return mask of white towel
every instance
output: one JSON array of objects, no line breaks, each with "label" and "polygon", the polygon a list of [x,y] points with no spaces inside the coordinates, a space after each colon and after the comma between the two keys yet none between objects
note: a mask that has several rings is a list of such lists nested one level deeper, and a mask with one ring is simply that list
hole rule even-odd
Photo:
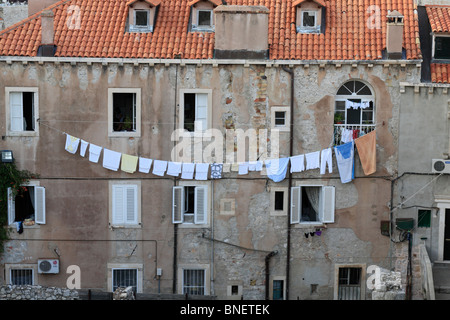
[{"label": "white towel", "polygon": [[155,160],[153,162],[153,169],[152,173],[155,175],[160,176],[164,176],[164,174],[167,168],[167,161]]},{"label": "white towel", "polygon": [[121,158],[121,153],[117,152],[104,148],[103,155],[103,167],[108,169],[110,170],[117,171],[119,167]]},{"label": "white towel", "polygon": [[80,151],[80,155],[83,157],[85,157],[86,150],[88,145],[89,145],[89,143],[83,140],[81,140]]},{"label": "white towel", "polygon": [[198,163],[197,165],[196,163],[195,174],[195,180],[207,180],[208,175],[209,165],[208,163]]},{"label": "white towel", "polygon": [[320,170],[320,174],[325,174],[326,170],[326,166],[328,163],[328,172],[331,173],[332,173],[332,150],[333,149],[330,148],[322,150],[321,155]]},{"label": "white towel", "polygon": [[239,167],[238,172],[239,175],[244,175],[248,174],[249,170],[249,165],[246,161],[245,163],[239,163]]},{"label": "white towel", "polygon": [[168,166],[166,174],[172,176],[178,176],[181,172],[182,167],[182,163],[180,162],[168,162]]},{"label": "white towel", "polygon": [[262,170],[263,162],[261,161],[250,161],[248,164],[248,170],[251,171],[260,171]]},{"label": "white towel", "polygon": [[182,173],[181,178],[190,180],[193,179],[194,175],[195,165],[194,163],[183,163],[182,166]]},{"label": "white towel", "polygon": [[320,166],[320,151],[315,151],[317,152],[313,152],[306,154],[305,153],[306,163],[306,170],[315,169],[319,168]]},{"label": "white towel", "polygon": [[290,164],[291,164],[290,168],[290,172],[293,173],[297,172],[301,172],[305,170],[305,166],[304,161],[305,156],[302,154],[303,155],[299,155],[291,157],[290,158]]},{"label": "white towel", "polygon": [[71,136],[72,135],[66,134],[66,137],[65,150],[72,154],[75,154],[78,148],[78,147],[80,140],[79,138]]},{"label": "white towel", "polygon": [[89,161],[96,163],[98,163],[98,162],[102,148],[102,147],[95,145],[91,143],[89,146]]},{"label": "white towel", "polygon": [[139,172],[145,173],[149,173],[151,166],[153,160],[151,159],[140,157],[139,158]]},{"label": "white towel", "polygon": [[229,173],[231,170],[231,164],[229,163],[224,163],[223,165],[222,172],[225,173]]}]

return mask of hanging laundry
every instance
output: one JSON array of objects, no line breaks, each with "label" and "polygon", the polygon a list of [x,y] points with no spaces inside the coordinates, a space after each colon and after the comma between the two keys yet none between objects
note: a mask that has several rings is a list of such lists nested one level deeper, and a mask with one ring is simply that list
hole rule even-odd
[{"label": "hanging laundry", "polygon": [[354,179],[354,141],[338,146],[334,147],[335,154],[341,181],[343,183],[348,183]]},{"label": "hanging laundry", "polygon": [[306,163],[306,170],[316,169],[320,167],[320,151],[315,151],[317,152],[313,152],[306,154],[305,153]]},{"label": "hanging laundry", "polygon": [[118,152],[113,151],[106,148],[104,148],[103,157],[103,167],[110,170],[115,171],[117,171],[119,167],[122,154]]},{"label": "hanging laundry", "polygon": [[341,142],[343,143],[347,143],[351,141],[353,141],[353,130],[347,129],[343,129],[342,131],[341,138]]},{"label": "hanging laundry", "polygon": [[279,182],[285,179],[288,165],[289,163],[289,157],[285,158],[283,158],[270,160],[266,160],[265,162],[265,166],[267,171],[267,175],[271,180],[275,182]]},{"label": "hanging laundry", "polygon": [[231,171],[238,172],[239,170],[239,163],[232,163],[231,166]]},{"label": "hanging laundry", "polygon": [[209,168],[209,164],[207,163],[198,163],[196,164],[195,173],[195,180],[207,180]]},{"label": "hanging laundry", "polygon": [[83,157],[85,157],[86,150],[88,145],[89,145],[89,143],[83,140],[81,140],[80,149],[80,155]]},{"label": "hanging laundry", "polygon": [[181,178],[190,180],[193,179],[194,175],[195,165],[194,163],[183,163],[182,166],[182,173]]},{"label": "hanging laundry", "polygon": [[376,131],[373,131],[355,140],[355,142],[364,173],[368,175],[372,174],[376,172]]},{"label": "hanging laundry", "polygon": [[240,175],[244,175],[248,174],[249,170],[249,167],[248,162],[243,162],[245,163],[239,163],[238,174]]},{"label": "hanging laundry", "polygon": [[347,101],[346,99],[345,104],[346,109],[356,109],[361,107],[361,103],[359,102],[355,102],[348,100]]},{"label": "hanging laundry", "polygon": [[229,163],[224,163],[222,168],[222,172],[225,173],[229,173],[231,169],[231,164]]},{"label": "hanging laundry", "polygon": [[222,177],[223,164],[214,163],[212,164],[211,165],[211,178],[214,179],[221,179]]},{"label": "hanging laundry", "polygon": [[80,139],[76,137],[74,137],[68,134],[66,134],[66,137],[65,150],[72,154],[75,154],[78,148],[79,142],[80,144]]},{"label": "hanging laundry", "polygon": [[151,159],[140,157],[139,158],[139,172],[145,173],[149,173],[153,160]]},{"label": "hanging laundry", "polygon": [[326,170],[326,165],[328,165],[328,172],[331,173],[332,173],[332,150],[333,149],[329,148],[321,151],[320,171],[320,174],[325,174]]},{"label": "hanging laundry", "polygon": [[139,157],[130,155],[124,154],[122,155],[121,170],[122,171],[129,173],[133,173],[136,171],[138,160],[138,158]]},{"label": "hanging laundry", "polygon": [[153,169],[152,173],[155,175],[160,176],[164,176],[165,172],[167,168],[167,161],[155,160],[153,162]]},{"label": "hanging laundry", "polygon": [[353,140],[357,139],[359,136],[359,131],[361,130],[355,129],[354,128],[352,135]]},{"label": "hanging laundry", "polygon": [[302,155],[298,155],[296,156],[290,157],[290,172],[293,173],[297,172],[301,172],[305,170],[305,165],[304,161],[305,157],[302,153]]},{"label": "hanging laundry", "polygon": [[248,164],[248,171],[261,171],[262,169],[263,164],[262,161],[249,161]]},{"label": "hanging laundry", "polygon": [[102,147],[95,145],[91,143],[89,146],[89,161],[96,163],[98,163],[100,155],[102,148]]},{"label": "hanging laundry", "polygon": [[372,101],[362,101],[360,107],[361,109],[365,109],[370,107],[370,102]]},{"label": "hanging laundry", "polygon": [[175,176],[177,177],[181,172],[182,167],[182,163],[180,162],[168,162],[168,166],[166,174],[171,176]]}]

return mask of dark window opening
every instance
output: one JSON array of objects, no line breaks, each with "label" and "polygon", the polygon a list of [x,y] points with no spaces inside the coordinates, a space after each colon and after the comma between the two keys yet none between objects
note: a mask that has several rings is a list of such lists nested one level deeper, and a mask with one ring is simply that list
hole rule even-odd
[{"label": "dark window opening", "polygon": [[361,268],[353,267],[349,267],[351,268],[339,268],[339,285],[358,285],[360,284],[361,272]]},{"label": "dark window opening", "polygon": [[145,10],[136,10],[135,13],[135,25],[138,26],[148,26],[148,16],[149,12]]},{"label": "dark window opening", "polygon": [[314,12],[303,12],[303,27],[314,27],[316,26],[315,19],[316,21],[316,16]]},{"label": "dark window opening", "polygon": [[274,197],[275,195],[275,200],[274,209],[278,211],[279,209],[280,211],[284,210],[284,192],[282,191],[275,191]]},{"label": "dark window opening", "polygon": [[185,209],[184,216],[184,222],[187,223],[194,223],[195,203],[195,187],[193,186],[187,186],[185,187],[184,188],[184,202],[185,200],[184,209]]},{"label": "dark window opening", "polygon": [[231,288],[231,295],[238,295],[239,290],[237,289],[239,289],[238,285],[232,285]]},{"label": "dark window opening", "polygon": [[301,212],[302,214],[301,221],[305,222],[310,221],[314,222],[318,221],[319,203],[320,203],[321,189],[320,187],[302,187],[302,208]]},{"label": "dark window opening", "polygon": [[286,122],[286,112],[282,111],[276,111],[275,114],[275,125],[278,126],[285,126]]},{"label": "dark window opening", "polygon": [[184,95],[184,129],[190,132],[193,132],[195,128],[195,107],[196,95],[192,93],[187,93],[185,94]]},{"label": "dark window opening", "polygon": [[418,210],[418,227],[430,227],[431,225],[431,210]]},{"label": "dark window opening", "polygon": [[283,290],[284,282],[283,280],[274,280],[273,283],[273,300],[283,300],[283,294],[284,288]]},{"label": "dark window opening", "polygon": [[113,127],[113,131],[119,132],[122,131],[136,131],[136,93],[113,93],[113,108],[114,112]]},{"label": "dark window opening", "polygon": [[35,130],[34,125],[35,120],[34,113],[34,93],[32,92],[23,92],[23,109],[24,127],[24,131],[33,131]]},{"label": "dark window opening", "polygon": [[437,59],[450,59],[450,37],[436,37],[435,40],[435,51],[434,58]]},{"label": "dark window opening", "polygon": [[10,272],[10,279],[11,285],[33,285],[33,270],[31,269],[11,269]]},{"label": "dark window opening", "polygon": [[183,270],[183,293],[190,295],[205,295],[205,270],[194,269],[190,270],[185,269],[187,270]]},{"label": "dark window opening", "polygon": [[137,291],[137,269],[114,269],[113,272],[113,292],[118,288],[125,288],[131,286],[135,294]]},{"label": "dark window opening", "polygon": [[211,11],[207,10],[208,11],[203,10],[199,10],[198,13],[198,25],[201,26],[212,26]]},{"label": "dark window opening", "polygon": [[29,219],[34,220],[35,211],[34,206],[34,187],[21,187],[18,193],[15,197],[15,222],[22,222]]}]

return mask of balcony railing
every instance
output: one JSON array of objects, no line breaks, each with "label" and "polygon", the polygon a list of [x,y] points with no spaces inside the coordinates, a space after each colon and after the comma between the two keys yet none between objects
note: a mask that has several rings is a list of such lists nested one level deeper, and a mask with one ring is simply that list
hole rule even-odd
[{"label": "balcony railing", "polygon": [[356,138],[361,136],[361,135],[369,133],[375,130],[376,125],[374,124],[335,124],[334,127],[334,145],[339,145],[345,143],[342,139],[342,135],[344,131],[344,129],[354,131],[353,138]]}]

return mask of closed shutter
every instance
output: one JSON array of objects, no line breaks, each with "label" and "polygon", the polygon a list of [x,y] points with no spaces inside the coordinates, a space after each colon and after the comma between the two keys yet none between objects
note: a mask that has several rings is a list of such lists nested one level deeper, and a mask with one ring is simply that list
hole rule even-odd
[{"label": "closed shutter", "polygon": [[10,122],[11,120],[10,127],[11,131],[22,131],[25,129],[23,125],[23,94],[20,92],[11,92],[10,95]]},{"label": "closed shutter", "polygon": [[290,222],[291,224],[300,223],[301,215],[301,187],[292,187],[291,190],[291,204]]},{"label": "closed shutter", "polygon": [[35,203],[34,201],[35,207],[35,222],[38,224],[45,224],[46,222],[45,198],[45,188],[36,186],[34,187],[35,193],[34,191],[35,197]]},{"label": "closed shutter", "polygon": [[112,188],[113,199],[112,202],[112,224],[138,224],[137,218],[138,214],[137,213],[138,208],[137,197],[137,189],[138,189],[136,185],[113,185]]},{"label": "closed shutter", "polygon": [[12,189],[10,188],[7,189],[8,203],[8,225],[11,225],[15,220],[15,200],[13,197]]},{"label": "closed shutter", "polygon": [[172,222],[175,223],[183,223],[184,201],[184,187],[180,186],[175,186],[177,187],[173,187],[172,212]]},{"label": "closed shutter", "polygon": [[113,195],[112,204],[112,223],[115,224],[123,224],[125,220],[124,217],[124,186],[118,185],[113,185],[112,188],[112,197]]},{"label": "closed shutter", "polygon": [[320,218],[321,222],[326,223],[334,223],[335,219],[335,187],[333,186],[324,186],[322,189],[322,204],[320,212]]},{"label": "closed shutter", "polygon": [[125,187],[126,207],[126,223],[129,224],[136,224],[138,223],[137,218],[138,201],[137,200],[137,187],[138,186],[135,185],[131,186],[127,186]]},{"label": "closed shutter", "polygon": [[195,189],[195,202],[194,223],[197,224],[206,224],[207,222],[207,187],[205,186],[197,186]]},{"label": "closed shutter", "polygon": [[208,95],[206,94],[196,94],[195,125],[196,126],[195,131],[203,131],[207,129],[207,119],[208,99]]}]

